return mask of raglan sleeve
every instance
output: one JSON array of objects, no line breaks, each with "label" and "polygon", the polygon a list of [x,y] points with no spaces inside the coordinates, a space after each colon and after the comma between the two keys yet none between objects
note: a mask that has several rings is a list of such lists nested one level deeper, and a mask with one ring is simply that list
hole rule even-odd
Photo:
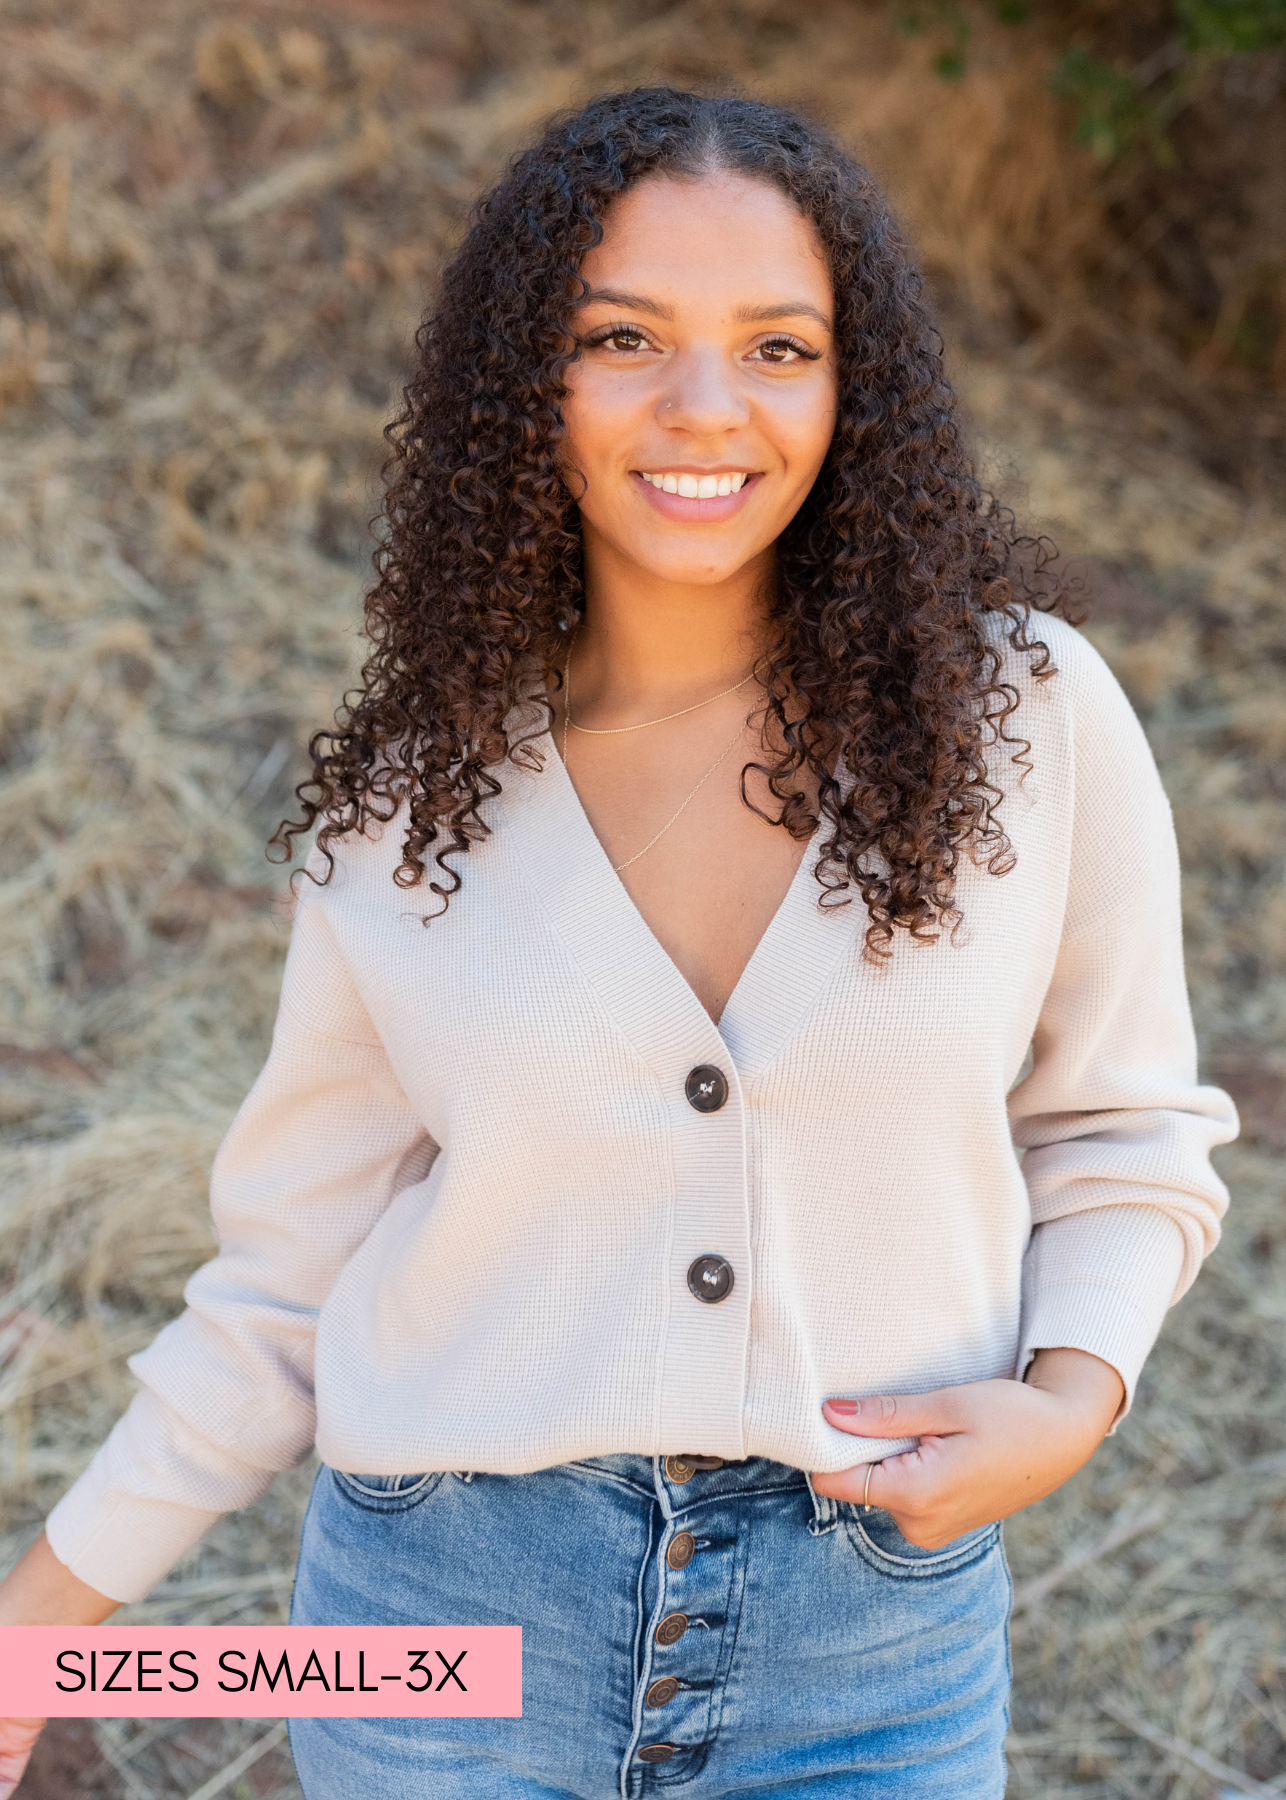
[{"label": "raglan sleeve", "polygon": [[1076,1347],[1100,1357],[1120,1373],[1127,1392],[1117,1423],[1131,1404],[1138,1375],[1170,1307],[1185,1293],[1219,1236],[1229,1193],[1210,1162],[1210,1150],[1236,1136],[1238,1115],[1227,1093],[1198,1081],[1196,1043],[1185,978],[1178,850],[1169,802],[1141,725],[1107,665],[1090,644],[1069,631],[1056,659],[1070,684],[1074,797],[1068,900],[1058,954],[1033,1037],[1029,1071],[1008,1097],[1014,1142],[1021,1148],[1033,1226],[1025,1258],[1019,1376],[1039,1348]]},{"label": "raglan sleeve", "polygon": [[301,885],[269,1057],[217,1151],[209,1190],[219,1252],[186,1283],[184,1312],[128,1363],[140,1388],[85,1472],[50,1513],[45,1529],[54,1554],[80,1578],[116,1601],[137,1601],[228,1511],[246,1506],[307,1455],[315,1437],[313,1362],[317,1315],[339,1274],[399,1191],[425,1175],[437,1150],[399,1085],[340,951],[319,887],[306,878]]}]

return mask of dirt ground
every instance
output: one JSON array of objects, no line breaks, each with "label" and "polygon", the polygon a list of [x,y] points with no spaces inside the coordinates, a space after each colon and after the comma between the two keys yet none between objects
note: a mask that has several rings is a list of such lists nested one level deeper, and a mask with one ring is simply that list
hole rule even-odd
[{"label": "dirt ground", "polygon": [[[177,1310],[183,1279],[210,1249],[204,1190],[213,1149],[264,1057],[288,929],[282,883],[262,849],[303,770],[303,746],[353,672],[383,426],[426,291],[479,185],[541,114],[596,89],[644,78],[726,80],[821,109],[888,179],[943,302],[955,373],[985,472],[1005,498],[1079,567],[1096,601],[1089,629],[1143,716],[1175,809],[1184,860],[1189,969],[1205,1073],[1238,1099],[1244,1136],[1217,1159],[1234,1197],[1223,1244],[1167,1326],[1130,1417],[1079,1478],[1006,1528],[1016,1587],[1011,1795],[1017,1800],[1215,1800],[1286,1791],[1286,881],[1283,794],[1286,536],[1271,455],[1282,399],[1202,386],[1199,367],[1139,332],[1151,314],[1091,291],[1087,245],[1112,219],[1104,178],[1067,140],[1043,77],[1043,39],[1005,32],[980,8],[965,79],[947,85],[881,4],[684,3],[644,15],[614,4],[376,0],[313,6],[12,0],[0,17],[7,100],[0,133],[10,172],[0,210],[0,1175],[0,1566],[15,1557],[129,1398],[124,1359]],[[50,1729],[22,1789],[23,1799],[297,1796],[287,1751],[269,1721],[63,1724]],[[284,1618],[308,1468],[217,1528],[127,1621],[241,1622]]]}]

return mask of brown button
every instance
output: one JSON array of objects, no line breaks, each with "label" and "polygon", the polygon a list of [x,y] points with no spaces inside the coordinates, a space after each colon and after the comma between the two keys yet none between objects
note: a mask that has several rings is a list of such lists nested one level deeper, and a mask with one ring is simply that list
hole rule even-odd
[{"label": "brown button", "polygon": [[665,1743],[656,1743],[643,1746],[637,1752],[638,1759],[647,1763],[660,1763],[670,1760],[676,1751],[676,1746]]},{"label": "brown button", "polygon": [[687,1270],[687,1283],[692,1293],[700,1300],[710,1303],[722,1301],[732,1289],[734,1282],[734,1274],[731,1266],[725,1257],[712,1253],[695,1258]]},{"label": "brown button", "polygon": [[683,1531],[675,1536],[668,1547],[666,1554],[667,1563],[673,1569],[683,1569],[691,1560],[695,1551],[695,1540],[691,1532]]},{"label": "brown button", "polygon": [[680,1682],[676,1677],[668,1676],[651,1683],[646,1693],[645,1704],[650,1708],[659,1708],[669,1703],[680,1690]]},{"label": "brown button", "polygon": [[684,1634],[688,1627],[688,1616],[681,1612],[675,1612],[665,1616],[656,1629],[655,1638],[659,1644],[666,1646],[676,1643]]},{"label": "brown button", "polygon": [[669,1480],[676,1485],[681,1485],[689,1481],[696,1472],[709,1472],[722,1468],[724,1458],[687,1453],[682,1455],[668,1455],[665,1460],[665,1472]]},{"label": "brown button", "polygon": [[728,1099],[729,1089],[727,1079],[720,1069],[713,1065],[699,1065],[691,1070],[685,1082],[685,1095],[691,1105],[701,1113],[712,1113],[722,1108]]}]

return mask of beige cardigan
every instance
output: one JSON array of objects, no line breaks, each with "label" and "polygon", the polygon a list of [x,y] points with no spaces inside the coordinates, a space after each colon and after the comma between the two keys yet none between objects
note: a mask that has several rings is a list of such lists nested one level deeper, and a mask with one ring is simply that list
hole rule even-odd
[{"label": "beige cardigan", "polygon": [[[139,1597],[227,1510],[247,1504],[311,1449],[347,1471],[483,1470],[510,1474],[609,1451],[768,1456],[807,1470],[835,1470],[891,1451],[826,1424],[823,1396],[912,1390],[1020,1373],[1037,1346],[1077,1346],[1110,1361],[1131,1388],[1164,1316],[1216,1240],[1227,1197],[1207,1154],[1237,1129],[1228,1096],[1199,1084],[1182,964],[1177,859],[1169,809],[1139,723],[1098,653],[1061,622],[1038,620],[1061,672],[1042,686],[1010,655],[1034,771],[1021,786],[1006,755],[994,763],[1018,866],[1001,878],[965,862],[958,887],[966,928],[928,948],[899,937],[887,968],[862,960],[863,905],[820,908],[813,846],[715,1027],[613,873],[548,737],[540,773],[506,767],[489,838],[462,859],[463,889],[426,929],[424,894],[394,885],[402,822],[345,842],[329,886],[302,885],[271,1054],[216,1157],[211,1196],[222,1251],[189,1281],[186,1312],[130,1363],[142,1390],[47,1525],[54,1552],[89,1584],[123,1601]],[[734,1282],[720,1301],[697,1298],[688,1271],[703,1254],[726,1258]],[[723,1071],[729,1096],[719,1111],[695,1111],[684,1082],[703,1063]]]}]

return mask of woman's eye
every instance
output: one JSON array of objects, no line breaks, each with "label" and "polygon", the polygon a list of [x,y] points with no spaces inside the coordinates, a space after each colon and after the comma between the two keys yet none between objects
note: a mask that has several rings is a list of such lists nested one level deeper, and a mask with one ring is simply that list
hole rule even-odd
[{"label": "woman's eye", "polygon": [[797,358],[815,359],[818,353],[809,351],[805,346],[790,338],[774,338],[757,346],[755,354],[764,362],[775,365],[785,364]]},{"label": "woman's eye", "polygon": [[631,327],[618,326],[596,335],[589,340],[589,348],[608,347],[626,353],[635,353],[648,348],[648,340],[641,331]]}]

